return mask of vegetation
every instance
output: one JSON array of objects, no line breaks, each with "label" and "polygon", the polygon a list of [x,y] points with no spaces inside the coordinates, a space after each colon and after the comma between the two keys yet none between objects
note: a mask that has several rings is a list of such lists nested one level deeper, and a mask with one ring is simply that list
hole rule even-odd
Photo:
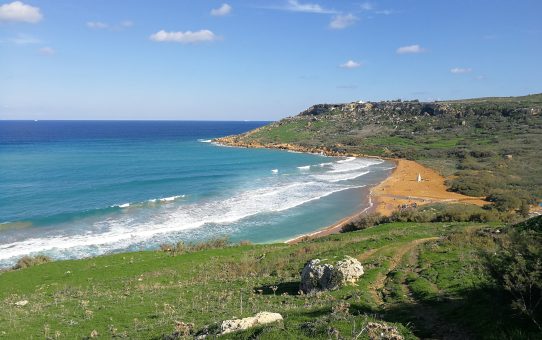
[{"label": "vegetation", "polygon": [[389,216],[383,216],[377,213],[363,213],[355,217],[342,227],[341,232],[348,232],[366,229],[380,224],[398,222],[417,222],[421,223],[434,222],[507,222],[516,221],[517,215],[505,212],[501,212],[491,206],[487,206],[483,208],[474,205],[466,204],[432,204],[418,207],[399,210],[394,212]]},{"label": "vegetation", "polygon": [[[360,215],[345,226],[342,233],[291,245],[281,244],[254,245],[247,242],[232,244],[222,237],[200,244],[164,244],[159,251],[118,254],[73,261],[51,262],[44,256],[22,258],[11,271],[0,272],[0,337],[29,339],[116,338],[171,339],[191,338],[206,330],[217,330],[222,320],[251,316],[262,311],[281,313],[285,321],[226,335],[225,339],[382,339],[381,332],[400,333],[405,339],[426,338],[535,339],[542,336],[542,216],[513,225],[521,215],[527,216],[529,205],[540,201],[542,164],[538,152],[542,131],[542,95],[511,98],[490,98],[432,103],[406,102],[357,103],[337,105],[317,105],[299,115],[230,139],[240,145],[280,146],[287,142],[303,149],[341,154],[364,154],[415,159],[450,176],[450,190],[487,198],[492,204],[482,208],[463,204],[436,204],[400,210],[387,217],[374,214]],[[304,295],[299,289],[300,271],[308,260],[317,258],[331,260],[346,256],[356,257],[364,266],[364,274],[356,284],[334,290]]]},{"label": "vegetation", "polygon": [[[192,243],[186,244],[182,241],[180,241],[175,244],[163,244],[159,246],[161,251],[168,252],[174,256],[183,254],[193,252],[199,251],[207,249],[218,249],[226,247],[231,245],[226,237],[221,237],[215,238],[202,242],[198,243]],[[242,241],[239,245],[248,245],[247,241]]]},{"label": "vegetation", "polygon": [[[223,338],[250,339],[326,339],[331,338],[368,339],[374,322],[391,325],[408,340],[416,337],[469,336],[475,338],[538,338],[540,332],[533,320],[539,321],[539,310],[532,306],[522,311],[516,296],[525,296],[522,289],[531,282],[533,286],[541,282],[531,259],[540,259],[540,239],[534,240],[533,235],[540,237],[540,226],[537,230],[531,222],[510,228],[510,234],[502,223],[445,222],[428,223],[394,222],[355,232],[345,233],[292,245],[281,244],[259,245],[232,245],[222,241],[210,242],[200,250],[194,248],[172,256],[171,250],[110,255],[80,260],[52,262],[0,274],[0,338],[83,338],[87,337],[169,339],[215,327],[223,320],[249,316],[261,311],[279,312],[284,316],[284,322],[228,335]],[[335,259],[346,255],[357,257],[365,266],[365,273],[357,285],[311,295],[299,294],[299,271],[307,260],[315,258]],[[518,249],[530,249],[528,253],[522,252],[525,262],[515,261],[516,248],[507,248],[506,237],[512,237],[513,231],[528,233],[530,241]],[[488,259],[488,254],[501,254],[500,249],[511,249],[506,254]],[[523,279],[524,272],[537,273]]]},{"label": "vegetation", "polygon": [[541,232],[542,226],[542,215],[519,225],[508,229],[504,235],[498,239],[498,251],[492,254],[486,254],[489,269],[500,288],[509,292],[510,303],[512,307],[530,319],[542,334],[542,236]]},{"label": "vegetation", "polygon": [[328,104],[316,105],[296,116],[288,118],[242,135],[230,137],[231,141],[243,145],[259,144],[271,147],[287,143],[309,150],[322,150],[337,154],[359,154],[411,159],[437,170],[446,176],[451,176],[447,183],[450,190],[473,196],[485,197],[494,202],[500,211],[516,210],[524,214],[528,206],[540,201],[542,197],[542,159],[539,154],[542,137],[542,94],[521,97],[491,98],[425,103],[414,101],[392,101],[373,103]]},{"label": "vegetation", "polygon": [[47,256],[42,255],[38,255],[33,257],[31,256],[25,256],[19,259],[14,266],[13,269],[19,269],[26,268],[38,265],[52,261],[51,260],[51,258]]}]

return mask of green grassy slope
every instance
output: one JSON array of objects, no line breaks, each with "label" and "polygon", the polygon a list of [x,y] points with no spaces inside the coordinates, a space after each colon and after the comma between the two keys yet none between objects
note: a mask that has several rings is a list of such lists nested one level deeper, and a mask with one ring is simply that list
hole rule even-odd
[{"label": "green grassy slope", "polygon": [[251,132],[221,140],[227,143],[247,146],[256,145],[274,147],[285,143],[310,150],[321,149],[331,153],[360,154],[387,157],[413,159],[439,171],[444,175],[453,177],[448,184],[451,190],[473,196],[485,196],[498,203],[496,207],[502,210],[515,209],[524,209],[542,198],[542,158],[540,152],[542,137],[542,94],[528,96],[499,98],[486,98],[428,103],[413,101],[392,101],[373,103],[323,104],[314,106],[294,117],[287,118]]},{"label": "green grassy slope", "polygon": [[[163,252],[144,252],[121,254],[74,261],[60,261],[0,274],[0,338],[40,339],[45,337],[74,339],[88,337],[94,330],[103,338],[119,337],[149,339],[174,333],[176,320],[195,324],[195,329],[227,319],[252,315],[260,311],[280,312],[284,317],[284,323],[230,335],[225,338],[294,339],[327,339],[337,333],[343,338],[367,339],[367,334],[361,331],[368,322],[376,319],[394,323],[406,338],[451,335],[490,338],[512,337],[525,338],[536,334],[525,320],[511,309],[484,270],[480,248],[489,251],[495,247],[493,230],[500,226],[462,223],[434,223],[428,224],[396,223],[383,225],[358,232],[345,233],[289,246],[284,244],[235,246],[221,249],[211,249],[176,256]],[[366,273],[357,285],[311,296],[298,295],[299,273],[305,262],[313,258],[338,258],[344,255],[356,256],[364,265]],[[27,306],[15,306],[20,300],[28,300]]]}]

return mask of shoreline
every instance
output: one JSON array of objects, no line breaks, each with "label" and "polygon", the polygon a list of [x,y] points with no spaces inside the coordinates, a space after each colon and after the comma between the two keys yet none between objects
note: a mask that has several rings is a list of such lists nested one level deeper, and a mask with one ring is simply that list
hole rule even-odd
[{"label": "shoreline", "polygon": [[305,240],[314,239],[334,234],[340,233],[342,228],[353,219],[360,215],[360,214],[372,212],[375,208],[372,197],[372,189],[380,184],[377,184],[370,189],[368,197],[369,206],[359,210],[350,215],[343,218],[331,225],[315,231],[310,233],[303,234],[293,238],[284,241],[284,243],[289,244],[294,244],[305,241]]},{"label": "shoreline", "polygon": [[[437,172],[414,161],[408,160],[373,156],[346,152],[342,153],[322,147],[309,148],[291,144],[276,144],[266,145],[259,143],[247,143],[241,142],[233,137],[224,137],[213,140],[216,144],[231,147],[258,148],[276,149],[338,157],[377,158],[394,162],[395,166],[387,178],[381,182],[371,187],[368,195],[369,205],[350,215],[343,218],[329,226],[284,241],[284,243],[293,244],[309,239],[315,239],[340,232],[343,226],[359,215],[365,213],[378,213],[382,215],[390,215],[394,210],[433,203],[452,203],[473,204],[481,206],[489,203],[480,197],[472,197],[448,191],[445,185],[445,178]],[[423,180],[417,181],[418,174]]]}]

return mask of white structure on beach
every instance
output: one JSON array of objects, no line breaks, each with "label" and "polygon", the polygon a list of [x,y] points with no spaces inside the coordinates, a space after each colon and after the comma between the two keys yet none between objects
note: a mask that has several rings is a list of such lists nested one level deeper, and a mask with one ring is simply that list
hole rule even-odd
[{"label": "white structure on beach", "polygon": [[417,180],[417,182],[421,182],[422,181],[422,177],[421,177],[420,173],[418,173]]}]

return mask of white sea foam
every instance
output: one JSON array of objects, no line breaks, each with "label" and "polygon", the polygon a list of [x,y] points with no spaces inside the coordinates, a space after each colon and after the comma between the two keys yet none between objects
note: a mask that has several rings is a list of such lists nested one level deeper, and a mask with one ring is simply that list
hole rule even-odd
[{"label": "white sea foam", "polygon": [[347,157],[346,159],[340,160],[335,163],[337,163],[342,164],[340,163],[345,163],[350,162],[356,160],[356,157]]},{"label": "white sea foam", "polygon": [[212,139],[198,139],[198,142],[205,143],[211,143],[212,141]]},{"label": "white sea foam", "polygon": [[116,208],[116,207],[121,208],[125,208],[137,206],[142,206],[146,204],[144,203],[162,203],[171,202],[176,200],[180,198],[184,198],[186,196],[184,195],[175,195],[177,196],[173,196],[162,198],[158,198],[150,199],[145,202],[133,203],[125,203],[116,205],[112,205],[111,207]]},{"label": "white sea foam", "polygon": [[361,159],[352,157],[345,160],[339,161],[332,165],[332,169],[329,173],[338,173],[355,171],[363,169],[373,165],[379,164],[384,161],[373,159]]},{"label": "white sea foam", "polygon": [[[242,219],[257,215],[284,211],[327,196],[333,193],[363,186],[353,182],[345,182],[367,174],[369,166],[383,162],[375,159],[368,160],[351,157],[332,162],[319,163],[312,172],[300,171],[290,176],[276,176],[258,188],[241,190],[228,197],[219,197],[194,203],[184,201],[177,204],[156,204],[173,202],[186,195],[179,195],[153,199],[146,202],[121,204],[116,207],[138,207],[142,209],[131,209],[124,214],[111,214],[104,218],[89,220],[83,231],[74,229],[58,230],[38,236],[0,245],[0,267],[10,265],[19,257],[29,254],[43,253],[58,259],[87,257],[130,248],[133,249],[150,244],[158,244],[183,231],[196,229],[201,227],[214,228],[218,225],[225,228],[233,227]],[[278,174],[279,169],[272,169],[272,174]],[[213,230],[202,229],[203,234]],[[305,166],[300,168],[310,169],[310,166]]]},{"label": "white sea foam", "polygon": [[130,246],[142,245],[152,241],[157,242],[167,235],[185,230],[198,228],[206,224],[229,224],[254,215],[284,211],[321,198],[340,191],[355,188],[355,186],[313,181],[307,181],[305,176],[302,181],[282,182],[267,187],[242,191],[228,198],[177,206],[162,207],[160,211],[155,213],[149,217],[142,218],[132,214],[121,215],[97,221],[82,233],[69,235],[58,231],[56,235],[43,236],[0,245],[0,264],[4,265],[13,263],[16,258],[28,254],[30,249],[32,254],[43,253],[59,259],[84,257],[102,254],[113,251],[125,249]]},{"label": "white sea foam", "polygon": [[186,196],[184,195],[178,195],[174,196],[168,197],[163,198],[151,199],[147,201],[153,203],[160,202],[171,202],[176,200],[179,198],[183,198]]},{"label": "white sea foam", "polygon": [[330,173],[318,175],[313,175],[312,177],[319,180],[324,181],[326,181],[334,183],[342,181],[351,180],[365,175],[371,172],[369,171],[361,171],[363,172],[343,173]]},{"label": "white sea foam", "polygon": [[304,171],[310,170],[310,167],[312,166],[308,165],[306,166],[301,166],[297,167],[299,170]]},{"label": "white sea foam", "polygon": [[173,201],[177,199],[177,198],[181,198],[185,196],[183,195],[176,195],[178,196],[173,196],[160,199],[160,201],[167,202]]}]

